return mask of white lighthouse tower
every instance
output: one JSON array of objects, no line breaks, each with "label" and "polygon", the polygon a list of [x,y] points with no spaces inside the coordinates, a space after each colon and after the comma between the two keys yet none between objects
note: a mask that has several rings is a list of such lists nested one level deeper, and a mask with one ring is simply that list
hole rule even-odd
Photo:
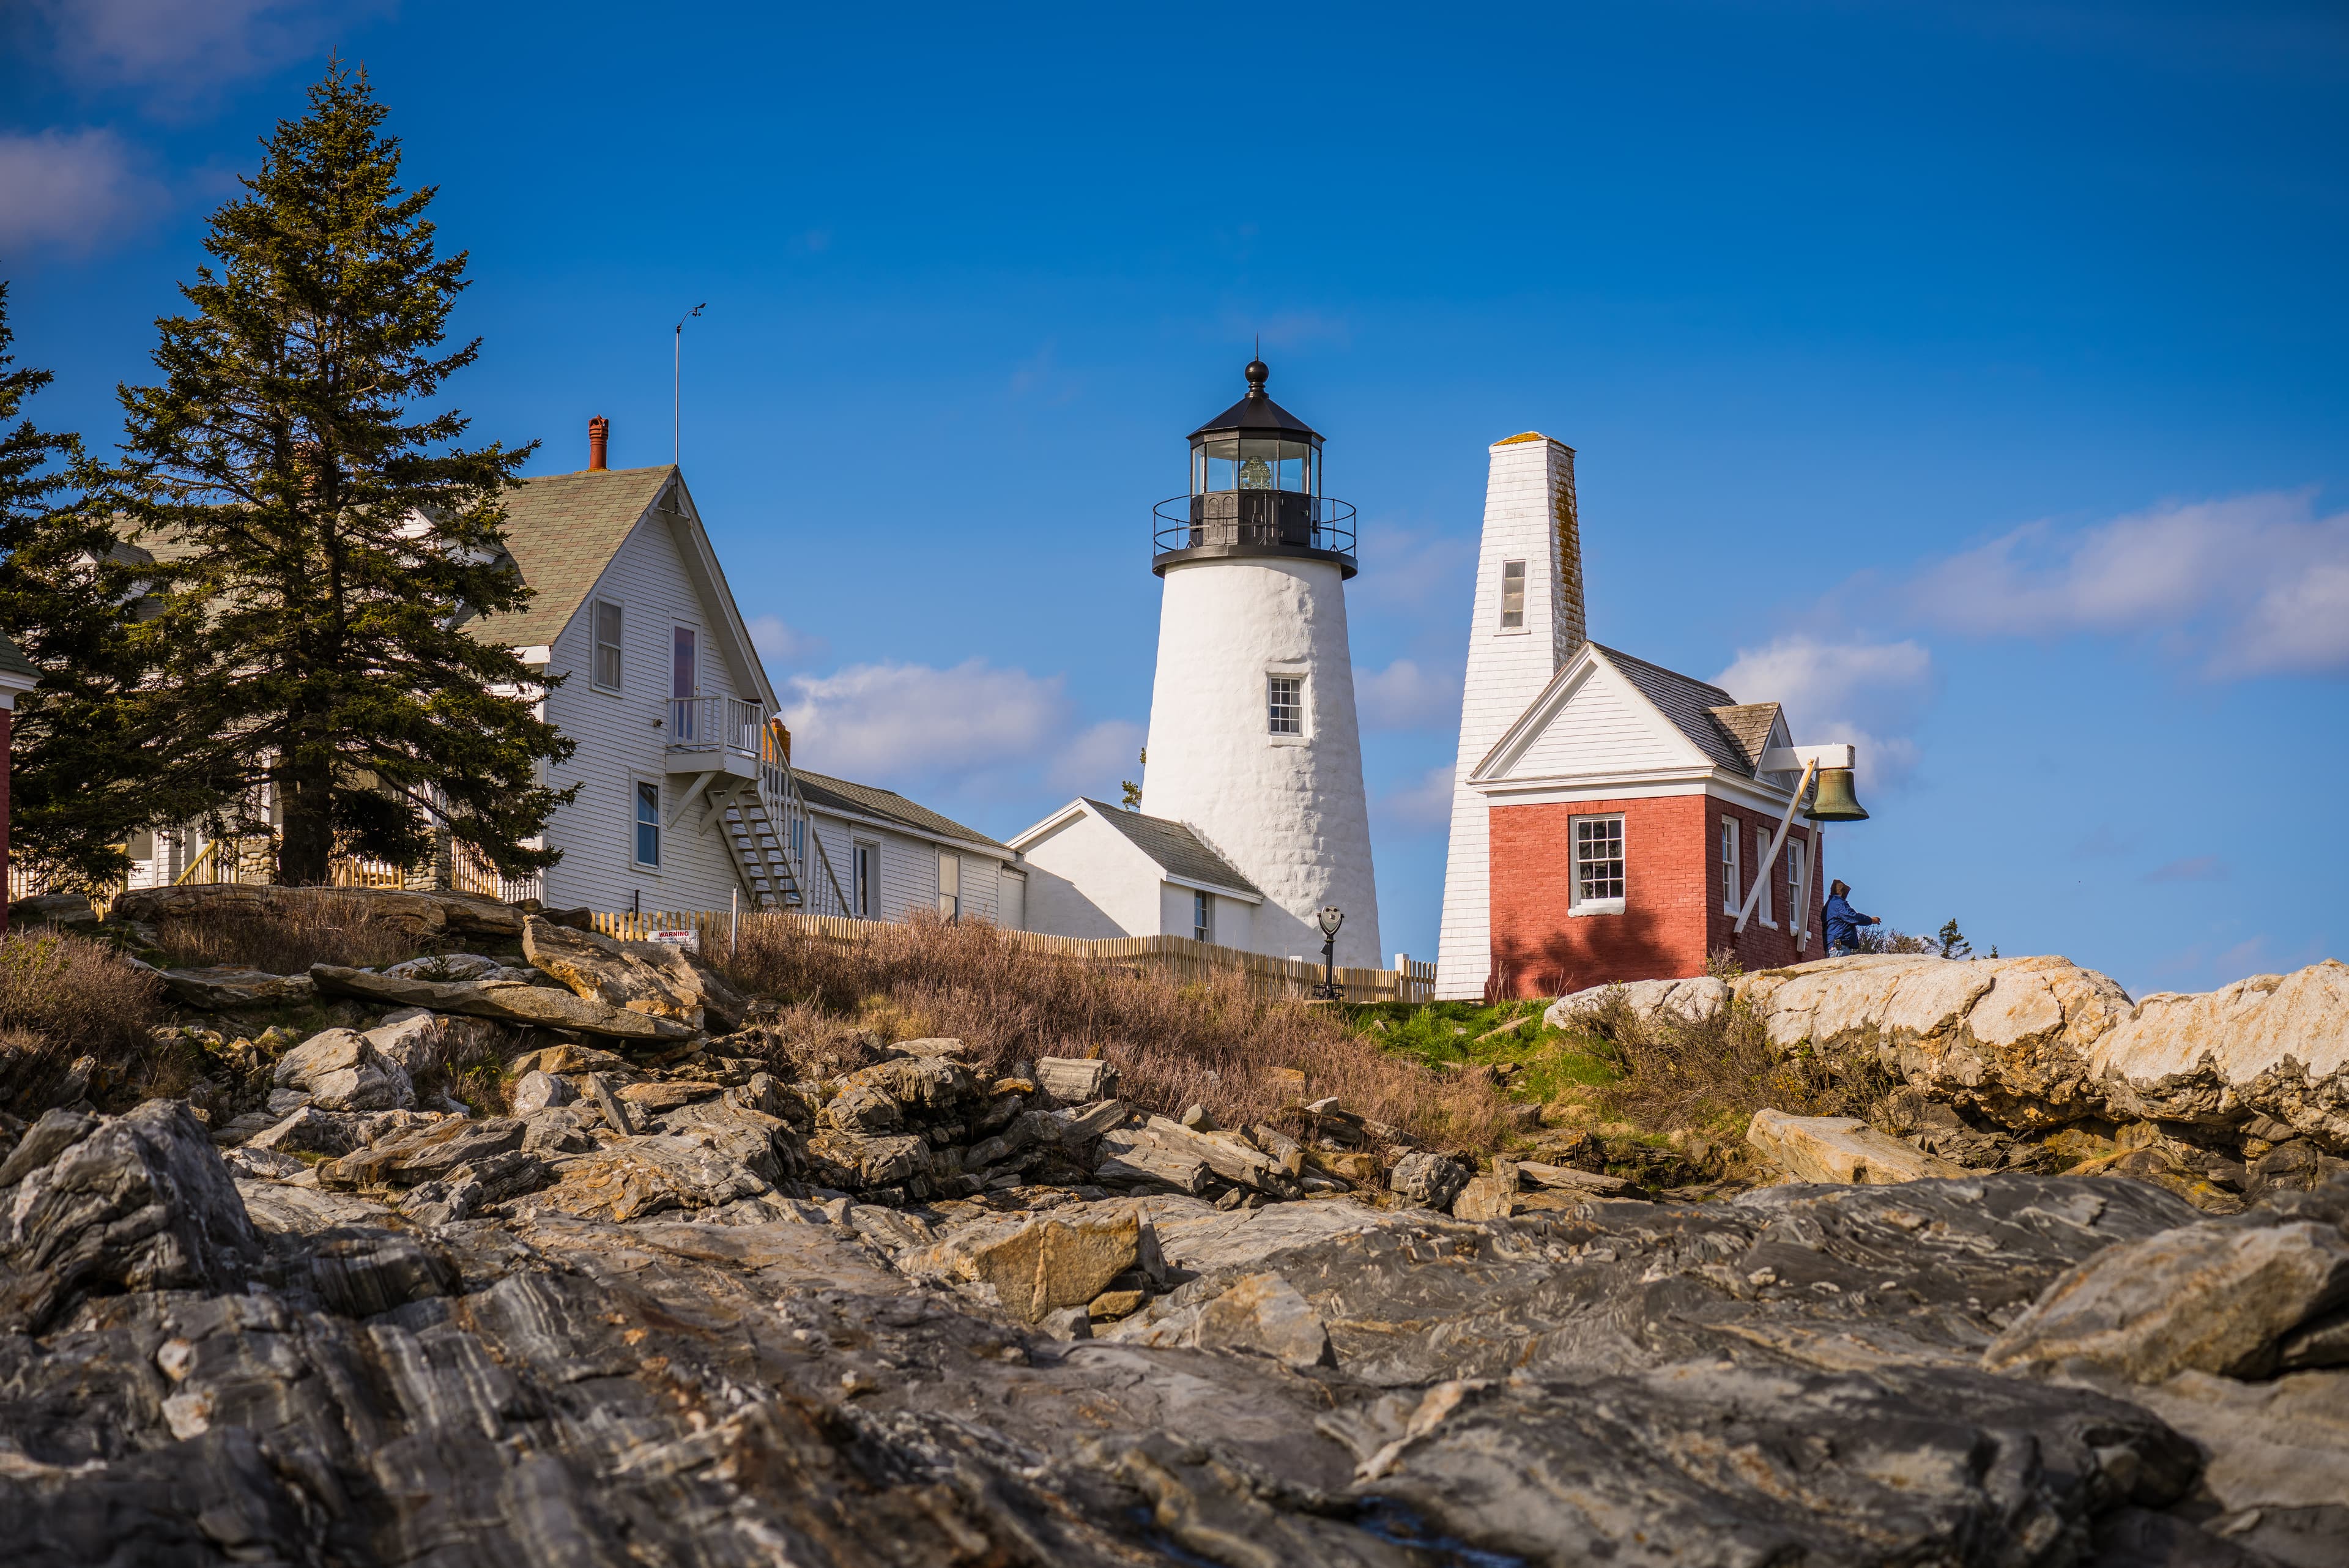
[{"label": "white lighthouse tower", "polygon": [[1316,911],[1332,905],[1345,913],[1335,953],[1340,966],[1376,967],[1382,961],[1343,585],[1357,573],[1352,506],[1321,494],[1321,437],[1266,395],[1267,366],[1257,360],[1246,366],[1247,396],[1191,434],[1190,493],[1159,506],[1153,569],[1164,582],[1142,805],[1143,815],[1185,824],[1263,892],[1247,945],[1272,954],[1318,955],[1322,946]]}]

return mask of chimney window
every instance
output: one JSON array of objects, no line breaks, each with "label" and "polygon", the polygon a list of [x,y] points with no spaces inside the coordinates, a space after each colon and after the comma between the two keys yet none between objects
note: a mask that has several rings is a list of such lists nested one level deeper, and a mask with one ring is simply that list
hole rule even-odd
[{"label": "chimney window", "polygon": [[1272,735],[1302,736],[1302,677],[1277,674],[1268,676],[1268,730]]},{"label": "chimney window", "polygon": [[1526,562],[1521,561],[1509,561],[1503,564],[1500,618],[1500,628],[1506,630],[1522,629],[1525,626],[1525,592]]},{"label": "chimney window", "polygon": [[623,616],[621,605],[598,599],[595,604],[593,621],[594,639],[593,684],[606,691],[618,691],[622,686],[622,641]]}]

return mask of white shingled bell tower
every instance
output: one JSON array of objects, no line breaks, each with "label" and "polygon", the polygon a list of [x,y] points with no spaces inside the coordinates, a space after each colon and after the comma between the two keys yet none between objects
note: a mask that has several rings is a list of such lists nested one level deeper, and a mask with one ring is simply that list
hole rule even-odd
[{"label": "white shingled bell tower", "polygon": [[1145,815],[1185,824],[1264,892],[1250,944],[1257,951],[1319,957],[1323,942],[1315,914],[1329,905],[1345,913],[1335,952],[1340,966],[1379,967],[1382,957],[1342,583],[1357,574],[1352,506],[1321,494],[1321,437],[1266,395],[1267,367],[1256,360],[1246,366],[1247,396],[1192,434],[1190,493],[1158,506],[1153,569],[1164,582],[1142,809]]},{"label": "white shingled bell tower", "polygon": [[1538,433],[1526,431],[1491,445],[1487,495],[1467,657],[1438,959],[1437,998],[1476,1001],[1483,998],[1492,962],[1486,801],[1466,783],[1472,772],[1587,639],[1573,449]]}]

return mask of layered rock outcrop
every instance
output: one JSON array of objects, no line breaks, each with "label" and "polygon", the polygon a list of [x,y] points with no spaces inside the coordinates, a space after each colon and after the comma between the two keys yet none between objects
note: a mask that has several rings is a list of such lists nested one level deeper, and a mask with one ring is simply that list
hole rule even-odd
[{"label": "layered rock outcrop", "polygon": [[[910,1210],[789,1199],[614,1219],[491,1196],[463,1212],[458,1170],[524,1157],[509,1123],[384,1147],[381,1162],[444,1184],[444,1195],[398,1205],[301,1173],[234,1179],[177,1105],[40,1124],[0,1166],[0,1194],[112,1192],[102,1203],[14,1202],[43,1217],[9,1243],[91,1264],[0,1334],[0,1501],[13,1563],[593,1563],[1462,1565],[1597,1563],[2311,1563],[2339,1561],[2349,1530],[2334,1491],[2349,1436],[2317,1415],[2349,1389],[2328,1337],[2344,1234],[2349,1184],[2215,1225],[2152,1185],[2008,1175],[1885,1187],[1772,1188],[1724,1204],[1596,1203],[1483,1223],[1343,1197],[1228,1210],[1191,1196],[1098,1197],[1041,1186]],[[2197,1329],[2112,1337],[2192,1280]],[[1144,1299],[1090,1338],[1078,1300],[1094,1291]]]},{"label": "layered rock outcrop", "polygon": [[[1778,1046],[1806,1044],[1830,1054],[1868,1054],[1920,1096],[1976,1122],[2035,1139],[2073,1126],[2092,1126],[2116,1159],[2130,1154],[2113,1136],[2130,1125],[2155,1125],[2186,1143],[2211,1146],[2247,1168],[2283,1144],[2305,1144],[2304,1159],[2349,1157],[2349,966],[2330,959],[2287,975],[2257,976],[2207,994],[2158,993],[2135,1002],[2108,977],[2052,957],[1947,961],[1929,957],[1886,955],[1828,960],[1724,980],[1643,981],[1619,991],[1640,1013],[1697,1016],[1733,1002],[1752,1009]],[[1618,992],[1593,989],[1558,1000],[1547,1013],[1553,1023],[1588,1012]],[[2202,1179],[2190,1151],[2171,1150],[2176,1180]]]}]

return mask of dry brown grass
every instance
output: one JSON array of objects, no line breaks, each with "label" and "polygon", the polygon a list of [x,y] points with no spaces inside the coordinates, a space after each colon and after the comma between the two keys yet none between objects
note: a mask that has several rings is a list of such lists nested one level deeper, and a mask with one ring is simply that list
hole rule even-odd
[{"label": "dry brown grass", "polygon": [[1805,1048],[1790,1054],[1770,1044],[1763,1019],[1741,1001],[1697,1021],[1640,1016],[1618,992],[1584,1014],[1586,1032],[1617,1064],[1621,1076],[1592,1091],[1596,1101],[1633,1125],[1659,1133],[1686,1127],[1741,1138],[1754,1111],[1768,1106],[1794,1115],[1868,1115],[1892,1083],[1869,1056],[1830,1060]]},{"label": "dry brown grass", "polygon": [[318,961],[352,967],[375,967],[418,956],[418,940],[398,924],[384,918],[361,899],[322,890],[285,890],[258,909],[223,909],[197,918],[167,920],[159,930],[159,944],[176,964],[186,967],[231,966],[298,975]]},{"label": "dry brown grass", "polygon": [[95,1059],[88,1091],[103,1104],[119,1104],[183,1090],[192,1069],[183,1054],[154,1049],[150,1031],[163,1017],[160,982],[102,942],[69,934],[38,930],[0,940],[0,1105],[20,1117],[36,1116],[62,1098],[72,1064],[84,1056]]},{"label": "dry brown grass", "polygon": [[[1123,1097],[1170,1116],[1196,1102],[1226,1127],[1268,1119],[1299,1100],[1335,1096],[1346,1108],[1448,1147],[1484,1147],[1496,1141],[1506,1103],[1493,1086],[1434,1074],[1352,1034],[1334,1010],[1252,996],[1238,981],[1179,987],[1152,973],[1025,950],[984,923],[948,924],[921,916],[852,944],[805,936],[765,921],[744,921],[739,950],[725,965],[733,980],[751,993],[797,1003],[777,1027],[790,1054],[838,1053],[859,1026],[897,1038],[933,1034],[960,1038],[975,1064],[991,1072],[1045,1055],[1106,1058],[1119,1069]],[[1284,1068],[1304,1073],[1305,1087],[1278,1075]]]}]

